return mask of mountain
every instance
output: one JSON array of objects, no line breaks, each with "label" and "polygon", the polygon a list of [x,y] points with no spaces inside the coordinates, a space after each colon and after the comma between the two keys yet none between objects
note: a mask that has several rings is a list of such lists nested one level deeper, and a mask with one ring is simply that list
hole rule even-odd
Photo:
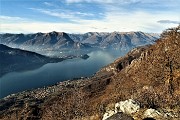
[{"label": "mountain", "polygon": [[167,119],[176,120],[180,120],[180,98],[179,100],[180,92],[180,55],[179,57],[180,49],[180,25],[178,27],[166,30],[161,34],[161,38],[154,44],[136,48],[132,50],[126,55],[116,60],[112,63],[99,70],[95,75],[89,78],[82,78],[78,80],[66,81],[58,83],[56,85],[44,88],[35,89],[30,91],[26,91],[8,96],[0,100],[0,119],[6,120],[23,119],[42,119],[47,120],[59,119],[63,120],[78,119],[88,120],[90,119],[97,120],[104,119],[111,120],[109,119],[125,118],[121,120],[133,119],[138,120],[144,120],[153,119],[163,120]]},{"label": "mountain", "polygon": [[34,49],[47,49],[51,50],[68,49],[73,49],[94,48],[102,48],[121,49],[126,49],[144,45],[147,44],[151,44],[155,42],[158,38],[158,34],[151,34],[140,32],[115,32],[109,33],[101,32],[103,33],[94,32],[90,32],[83,34],[70,34],[62,32],[58,32],[52,31],[54,32],[46,33],[25,34],[10,34],[8,33],[4,34],[0,34],[0,43],[5,44],[11,46],[27,49],[29,50]]},{"label": "mountain", "polygon": [[115,32],[109,33],[101,32],[103,33],[93,32],[88,32],[90,33],[80,34],[69,34],[69,35],[72,39],[76,41],[80,41],[85,44],[87,44],[94,47],[108,48],[119,49],[131,48],[148,44],[151,44],[155,42],[159,37],[159,35],[158,34],[154,34],[139,32]]},{"label": "mountain", "polygon": [[74,42],[66,33],[62,32],[56,32],[54,31],[49,33],[45,33],[27,34],[8,34],[10,33],[2,34],[0,36],[0,43],[5,44],[11,46],[13,46],[26,49],[31,49],[33,47],[39,49],[62,49],[64,48],[71,49],[69,48],[76,49],[87,47],[89,47],[83,44],[78,42]]},{"label": "mountain", "polygon": [[1,76],[9,72],[16,71],[21,71],[25,70],[34,69],[39,67],[47,63],[54,62],[59,62],[65,59],[61,58],[52,58],[38,54],[38,53],[22,50],[21,49],[11,48],[5,45],[1,44],[0,45],[0,68],[1,68],[0,72],[0,76]]}]

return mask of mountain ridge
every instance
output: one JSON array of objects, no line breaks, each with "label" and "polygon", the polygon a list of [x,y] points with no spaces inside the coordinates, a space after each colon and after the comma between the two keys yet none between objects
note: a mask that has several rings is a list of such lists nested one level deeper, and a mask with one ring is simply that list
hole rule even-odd
[{"label": "mountain ridge", "polygon": [[58,32],[52,31],[54,32],[45,33],[25,34],[10,34],[8,33],[4,34],[0,34],[0,43],[12,46],[14,45],[18,47],[20,46],[21,47],[25,46],[27,47],[32,46],[36,46],[44,48],[55,49],[70,48],[75,49],[92,48],[90,47],[102,48],[121,49],[125,49],[126,47],[131,48],[144,45],[147,44],[151,44],[155,42],[158,38],[159,36],[156,34],[151,34],[140,32],[116,32],[108,33],[104,32],[100,33],[96,32],[90,32],[83,34],[71,34],[63,32]]}]

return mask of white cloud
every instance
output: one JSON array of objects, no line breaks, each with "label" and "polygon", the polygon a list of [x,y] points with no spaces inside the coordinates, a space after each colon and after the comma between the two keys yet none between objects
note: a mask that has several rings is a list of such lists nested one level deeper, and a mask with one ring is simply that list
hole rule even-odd
[{"label": "white cloud", "polygon": [[1,24],[9,22],[8,23],[22,22],[26,22],[30,20],[26,18],[17,17],[5,16],[1,15],[0,18],[0,22]]},{"label": "white cloud", "polygon": [[43,32],[60,31],[74,33],[95,32],[108,32],[119,31],[123,32],[132,31],[154,32],[163,32],[161,31],[170,27],[174,27],[178,25],[174,24],[164,24],[158,23],[156,22],[162,19],[170,19],[174,21],[178,20],[178,16],[168,13],[168,17],[167,18],[166,13],[162,13],[156,14],[156,15],[144,12],[142,12],[126,13],[126,17],[124,17],[121,13],[115,12],[108,12],[106,15],[105,19],[101,20],[87,20],[79,19],[78,23],[61,23],[39,22],[33,21],[26,23],[2,23],[1,26],[1,32],[23,32],[27,33],[36,32]]},{"label": "white cloud", "polygon": [[55,5],[49,2],[44,2],[43,4],[47,6],[53,6]]},{"label": "white cloud", "polygon": [[15,33],[19,33],[23,32],[24,33],[41,32],[48,32],[55,31],[70,32],[74,32],[81,31],[82,33],[82,29],[83,25],[80,26],[76,24],[66,23],[49,23],[37,22],[33,22],[31,23],[19,23],[7,24],[9,23],[5,24],[1,24],[1,30],[2,30],[1,32]]},{"label": "white cloud", "polygon": [[78,15],[85,16],[93,16],[95,15],[91,13],[79,12],[75,12],[73,13]]},{"label": "white cloud", "polygon": [[56,12],[51,10],[41,9],[33,8],[29,8],[31,9],[45,14],[56,17],[63,18],[67,18],[71,19],[75,17],[76,16],[70,15],[72,14],[67,14],[63,12]]},{"label": "white cloud", "polygon": [[69,10],[59,9],[53,9],[55,10],[51,9],[53,10],[48,9],[44,9],[32,8],[28,8],[39,12],[40,12],[47,15],[60,18],[67,19],[70,21],[79,22],[77,21],[81,20],[81,17],[91,17],[95,16],[95,15],[91,13],[79,12],[74,12]]}]

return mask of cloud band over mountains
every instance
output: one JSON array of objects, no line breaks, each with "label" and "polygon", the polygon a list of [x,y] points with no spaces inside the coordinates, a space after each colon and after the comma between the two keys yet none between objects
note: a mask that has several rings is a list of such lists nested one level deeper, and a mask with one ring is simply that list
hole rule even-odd
[{"label": "cloud band over mountains", "polygon": [[168,24],[180,24],[180,21],[167,20],[160,20],[156,22],[159,22],[157,23]]}]

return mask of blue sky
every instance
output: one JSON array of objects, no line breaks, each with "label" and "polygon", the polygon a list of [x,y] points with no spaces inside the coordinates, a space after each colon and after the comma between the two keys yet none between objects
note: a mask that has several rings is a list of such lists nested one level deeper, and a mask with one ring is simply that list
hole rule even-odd
[{"label": "blue sky", "polygon": [[116,31],[125,32],[132,31],[155,32],[162,32],[164,29],[177,26],[180,22],[180,0],[0,0],[0,32],[21,33],[47,32],[55,31],[74,33],[97,32],[111,32]]}]

